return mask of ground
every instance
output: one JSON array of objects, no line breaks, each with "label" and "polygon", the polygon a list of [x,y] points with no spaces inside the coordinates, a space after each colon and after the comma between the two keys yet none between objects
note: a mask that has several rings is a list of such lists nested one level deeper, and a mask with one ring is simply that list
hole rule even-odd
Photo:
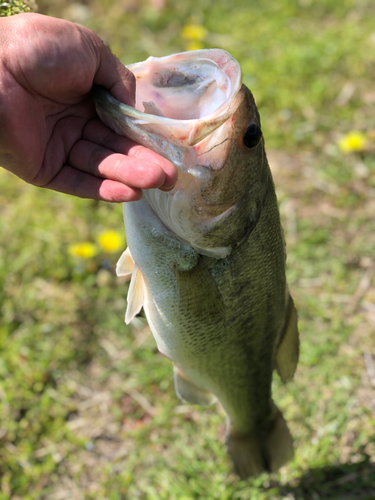
[{"label": "ground", "polygon": [[[252,89],[259,107],[268,155],[276,186],[288,252],[288,280],[298,310],[301,339],[301,357],[294,381],[284,387],[275,374],[274,398],[287,419],[295,444],[295,459],[278,473],[242,482],[232,473],[224,442],[225,417],[219,405],[208,409],[181,404],[174,394],[171,363],[160,354],[143,318],[130,327],[124,325],[127,283],[115,277],[114,266],[123,248],[103,246],[103,231],[122,233],[121,206],[75,199],[29,186],[0,169],[0,298],[0,441],[0,500],[92,500],[291,499],[369,500],[375,498],[375,133],[374,117],[375,9],[373,1],[289,0],[255,6],[243,1],[210,3],[203,0],[171,3],[160,0],[146,2],[95,0],[82,3],[38,1],[40,12],[69,19],[93,28],[125,64],[190,48],[219,46],[228,50],[241,62],[244,82]],[[89,244],[96,250],[80,257],[73,245]]]}]

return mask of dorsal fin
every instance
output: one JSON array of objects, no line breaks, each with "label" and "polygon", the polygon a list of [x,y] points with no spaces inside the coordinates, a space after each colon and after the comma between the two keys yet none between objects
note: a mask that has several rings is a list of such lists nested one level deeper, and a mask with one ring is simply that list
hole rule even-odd
[{"label": "dorsal fin", "polygon": [[127,297],[127,301],[128,303],[125,318],[125,323],[129,324],[136,314],[138,314],[143,306],[145,294],[145,285],[143,277],[138,265],[134,262],[133,272],[131,280]]},{"label": "dorsal fin", "polygon": [[122,254],[117,263],[116,268],[116,272],[117,276],[127,276],[133,273],[134,265],[134,261],[131,254],[129,247],[127,247],[127,248]]}]

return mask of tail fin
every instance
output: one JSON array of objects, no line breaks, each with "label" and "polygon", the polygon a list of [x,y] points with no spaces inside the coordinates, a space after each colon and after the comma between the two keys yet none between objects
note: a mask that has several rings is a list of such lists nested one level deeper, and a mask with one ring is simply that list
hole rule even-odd
[{"label": "tail fin", "polygon": [[228,452],[233,460],[235,471],[243,480],[250,476],[254,477],[264,472],[276,472],[280,467],[293,458],[293,444],[291,435],[281,412],[274,406],[274,417],[273,424],[266,434],[256,429],[250,433],[245,435],[236,433],[235,429],[231,429],[227,436],[227,440]]}]

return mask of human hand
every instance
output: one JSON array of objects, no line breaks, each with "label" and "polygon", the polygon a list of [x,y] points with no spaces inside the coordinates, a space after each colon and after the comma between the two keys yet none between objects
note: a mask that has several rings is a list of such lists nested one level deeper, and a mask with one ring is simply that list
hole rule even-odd
[{"label": "human hand", "polygon": [[96,35],[92,31],[70,22],[37,14],[22,14],[0,19],[0,165],[31,184],[82,197],[117,202],[138,200],[142,197],[142,189],[157,188],[167,191],[173,187],[177,179],[176,169],[168,160],[122,136],[116,134],[99,120],[89,93],[94,83],[105,86],[119,100],[133,107],[135,100],[135,80],[133,74],[123,66]]}]

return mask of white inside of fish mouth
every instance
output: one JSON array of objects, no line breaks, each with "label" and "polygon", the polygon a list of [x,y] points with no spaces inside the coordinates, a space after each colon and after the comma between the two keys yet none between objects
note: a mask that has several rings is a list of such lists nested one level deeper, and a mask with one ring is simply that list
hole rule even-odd
[{"label": "white inside of fish mouth", "polygon": [[216,62],[208,59],[202,59],[191,61],[175,61],[159,63],[157,59],[151,58],[131,69],[137,79],[136,109],[145,113],[180,120],[199,119],[211,114],[229,98],[233,91],[229,77],[219,66]]}]

